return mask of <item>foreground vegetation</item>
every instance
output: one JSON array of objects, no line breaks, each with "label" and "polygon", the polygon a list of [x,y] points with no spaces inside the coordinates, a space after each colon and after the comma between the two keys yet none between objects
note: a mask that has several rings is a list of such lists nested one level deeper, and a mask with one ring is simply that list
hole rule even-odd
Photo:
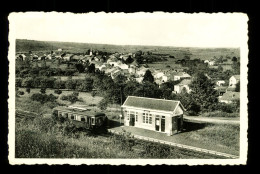
[{"label": "foreground vegetation", "polygon": [[33,120],[28,120],[24,119],[17,122],[16,127],[15,150],[17,158],[169,158],[173,159],[186,158],[218,158],[207,154],[190,152],[190,151],[169,146],[135,139],[129,134],[125,132],[120,135],[115,135],[107,133],[106,134],[98,135],[77,128],[69,122],[57,123],[51,118],[38,117]]}]

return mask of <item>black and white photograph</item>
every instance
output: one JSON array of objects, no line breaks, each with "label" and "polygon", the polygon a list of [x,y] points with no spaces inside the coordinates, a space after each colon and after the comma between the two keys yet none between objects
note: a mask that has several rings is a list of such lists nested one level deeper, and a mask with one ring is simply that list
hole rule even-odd
[{"label": "black and white photograph", "polygon": [[8,127],[9,163],[14,165],[19,164],[66,164],[77,165],[81,164],[142,165],[184,165],[201,165],[205,164],[220,165],[235,165],[246,164],[248,147],[247,140],[248,118],[247,106],[248,38],[248,16],[243,13],[175,13],[153,12],[119,13],[91,12],[82,14],[50,12],[22,12],[9,14],[9,50],[8,54],[9,68],[8,104],[9,112]]}]

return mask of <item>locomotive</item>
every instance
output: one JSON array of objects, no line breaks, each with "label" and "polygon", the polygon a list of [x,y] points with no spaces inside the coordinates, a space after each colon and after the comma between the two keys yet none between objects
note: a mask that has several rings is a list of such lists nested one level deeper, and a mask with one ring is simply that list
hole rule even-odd
[{"label": "locomotive", "polygon": [[57,107],[53,109],[53,114],[57,116],[58,118],[62,118],[70,120],[76,127],[80,127],[85,128],[91,130],[101,128],[105,128],[107,127],[108,119],[105,113],[98,112],[92,111],[88,109],[79,107],[71,106],[67,107]]}]

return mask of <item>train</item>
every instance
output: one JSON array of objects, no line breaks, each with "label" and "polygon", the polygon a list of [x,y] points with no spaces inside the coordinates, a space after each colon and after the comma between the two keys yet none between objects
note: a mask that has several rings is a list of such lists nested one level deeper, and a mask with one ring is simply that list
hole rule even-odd
[{"label": "train", "polygon": [[53,109],[53,114],[57,116],[58,118],[62,118],[70,120],[73,124],[77,127],[85,128],[89,130],[94,130],[100,128],[106,128],[108,125],[108,119],[105,113],[92,111],[92,110],[80,107],[74,106],[62,107],[60,106]]}]

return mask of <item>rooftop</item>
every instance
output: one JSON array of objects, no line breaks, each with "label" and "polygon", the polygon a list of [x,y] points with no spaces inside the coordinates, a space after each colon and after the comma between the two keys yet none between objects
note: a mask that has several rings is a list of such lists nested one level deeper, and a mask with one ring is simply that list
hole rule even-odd
[{"label": "rooftop", "polygon": [[176,107],[180,104],[184,111],[184,108],[180,103],[179,101],[171,100],[158,99],[152,98],[140,97],[132,96],[128,96],[128,97],[122,106],[123,107],[128,107],[126,106],[133,107],[146,109],[150,109],[164,111],[174,111]]},{"label": "rooftop", "polygon": [[190,85],[191,84],[191,80],[189,79],[185,79],[183,80],[178,84],[176,85]]},{"label": "rooftop", "polygon": [[104,115],[104,113],[98,112],[93,111],[88,109],[85,110],[81,108],[76,109],[78,108],[63,107],[59,106],[60,107],[55,107],[54,110],[69,112],[73,112],[75,114],[85,115],[92,116],[96,116],[94,117]]},{"label": "rooftop", "polygon": [[240,99],[240,92],[227,91],[226,94],[225,92],[221,98],[221,100],[228,100],[226,101],[236,100]]},{"label": "rooftop", "polygon": [[232,75],[236,78],[234,79],[240,80],[240,75]]}]

